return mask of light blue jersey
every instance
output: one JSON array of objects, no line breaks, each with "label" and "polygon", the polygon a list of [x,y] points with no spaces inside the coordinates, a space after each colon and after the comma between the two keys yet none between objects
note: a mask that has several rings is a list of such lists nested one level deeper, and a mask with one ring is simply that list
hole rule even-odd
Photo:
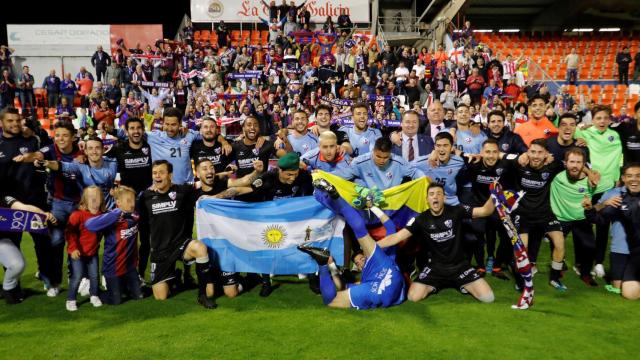
[{"label": "light blue jersey", "polygon": [[445,197],[445,204],[453,206],[460,204],[457,195],[457,187],[456,178],[461,169],[465,166],[465,162],[463,158],[453,155],[446,164],[442,164],[437,167],[432,168],[428,160],[429,156],[425,155],[419,157],[412,163],[414,167],[421,171],[433,181],[440,184],[444,187]]},{"label": "light blue jersey", "polygon": [[[623,226],[621,222],[617,221],[613,221],[611,225],[610,234],[612,239],[611,241],[610,250],[612,253],[625,254],[629,254],[629,250],[627,241],[626,237],[626,233]],[[609,199],[616,196],[622,196],[624,187],[618,187],[607,191],[603,195],[597,204],[600,204]]]},{"label": "light blue jersey", "polygon": [[372,151],[376,140],[382,136],[380,130],[375,128],[367,127],[367,129],[362,132],[358,132],[353,126],[343,126],[338,130],[345,132],[353,149],[353,154],[352,154],[354,158],[360,155],[366,154]]},{"label": "light blue jersey", "polygon": [[333,173],[339,170],[344,170],[348,168],[351,160],[349,156],[346,154],[343,156],[338,156],[333,162],[329,162],[324,159],[321,155],[319,148],[315,148],[301,156],[301,160],[307,165],[307,170],[311,171],[316,170],[321,170],[326,172]]},{"label": "light blue jersey", "polygon": [[370,152],[359,156],[352,161],[351,166],[335,171],[334,174],[347,180],[353,180],[358,184],[370,188],[375,186],[381,190],[387,189],[401,184],[404,177],[408,177],[412,179],[417,179],[423,177],[423,173],[415,168],[400,156],[392,154],[387,164],[381,168],[375,165]]},{"label": "light blue jersey", "polygon": [[487,136],[482,132],[476,135],[472,134],[473,133],[469,130],[456,131],[456,141],[455,145],[457,149],[461,150],[465,153],[470,154],[480,154],[482,147],[483,142],[487,140]]},{"label": "light blue jersey", "polygon": [[405,300],[405,288],[404,279],[398,267],[393,258],[385,253],[381,248],[376,245],[371,257],[367,259],[365,264],[362,270],[361,283],[356,285],[352,284],[348,285],[349,298],[352,306],[359,310],[381,307],[387,307],[400,304]]},{"label": "light blue jersey", "polygon": [[318,147],[318,137],[308,130],[305,135],[297,136],[293,133],[289,133],[287,137],[289,142],[291,145],[294,152],[298,153],[300,156]]},{"label": "light blue jersey", "polygon": [[67,174],[76,176],[78,183],[82,190],[87,187],[94,185],[100,187],[103,193],[107,209],[113,209],[115,206],[115,202],[110,192],[114,185],[117,172],[117,160],[104,157],[102,167],[98,168],[91,167],[87,164],[82,164],[74,162],[61,162],[61,171]]},{"label": "light blue jersey", "polygon": [[193,142],[201,138],[200,133],[190,130],[183,136],[178,136],[174,138],[167,137],[167,132],[155,130],[147,133],[147,141],[150,146],[153,160],[166,160],[172,164],[173,168],[172,183],[177,184],[183,184],[193,182],[194,178],[191,164],[190,153],[190,149]]}]

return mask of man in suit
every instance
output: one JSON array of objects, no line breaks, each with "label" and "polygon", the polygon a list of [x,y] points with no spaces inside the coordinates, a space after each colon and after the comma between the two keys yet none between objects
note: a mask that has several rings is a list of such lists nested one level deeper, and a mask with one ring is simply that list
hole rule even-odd
[{"label": "man in suit", "polygon": [[103,50],[102,46],[98,46],[96,51],[93,55],[91,59],[91,63],[94,67],[96,71],[97,75],[97,81],[101,81],[108,67],[111,63],[111,59],[109,55],[105,52]]},{"label": "man in suit", "polygon": [[418,133],[419,125],[419,114],[411,109],[403,113],[400,132],[395,132],[391,134],[391,139],[393,143],[392,152],[394,154],[402,157],[409,162],[420,156],[425,156],[430,154],[435,146],[430,136]]},{"label": "man in suit", "polygon": [[424,134],[428,136],[432,139],[433,143],[435,143],[435,136],[441,131],[447,129],[451,127],[455,124],[455,121],[445,121],[444,118],[445,113],[444,108],[441,102],[436,100],[431,103],[427,109],[427,116],[428,122],[425,126]]}]

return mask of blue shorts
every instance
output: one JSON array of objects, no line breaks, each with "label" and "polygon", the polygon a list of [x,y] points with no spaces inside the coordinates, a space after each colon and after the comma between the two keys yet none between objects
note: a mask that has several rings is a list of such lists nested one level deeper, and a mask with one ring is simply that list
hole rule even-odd
[{"label": "blue shorts", "polygon": [[387,307],[400,304],[405,300],[405,288],[404,279],[395,262],[376,245],[373,255],[367,261],[363,269],[362,279],[362,283],[358,284],[351,284],[347,289],[352,307],[361,310],[382,307]]}]

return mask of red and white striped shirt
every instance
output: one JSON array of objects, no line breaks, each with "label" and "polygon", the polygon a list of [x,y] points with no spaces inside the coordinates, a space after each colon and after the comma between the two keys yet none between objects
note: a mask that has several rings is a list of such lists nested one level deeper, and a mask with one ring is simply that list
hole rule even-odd
[{"label": "red and white striped shirt", "polygon": [[515,76],[516,70],[516,65],[514,61],[505,61],[502,63],[504,72],[503,79],[509,79],[514,76]]}]

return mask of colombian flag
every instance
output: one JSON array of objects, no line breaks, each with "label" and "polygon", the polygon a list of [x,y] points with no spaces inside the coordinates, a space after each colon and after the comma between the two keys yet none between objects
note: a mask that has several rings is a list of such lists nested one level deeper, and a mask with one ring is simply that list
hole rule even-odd
[{"label": "colombian flag", "polygon": [[[411,218],[427,210],[428,206],[426,195],[429,182],[428,177],[425,177],[387,189],[382,192],[385,199],[385,206],[381,208],[392,219],[396,226],[400,228],[404,227]],[[356,184],[329,173],[322,171],[317,171],[312,174],[314,179],[323,178],[335,186],[341,197],[351,204],[358,195],[355,189]],[[378,218],[367,211],[363,211],[364,217],[369,225],[373,226],[380,225]],[[321,202],[324,200],[320,197],[315,197]]]}]

